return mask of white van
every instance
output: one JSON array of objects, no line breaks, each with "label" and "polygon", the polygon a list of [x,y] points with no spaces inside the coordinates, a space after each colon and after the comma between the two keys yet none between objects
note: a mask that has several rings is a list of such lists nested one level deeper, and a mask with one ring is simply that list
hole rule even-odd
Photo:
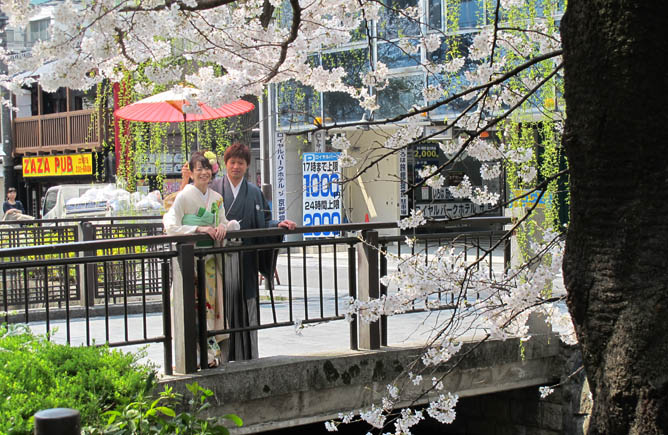
[{"label": "white van", "polygon": [[77,200],[83,196],[85,192],[93,188],[103,188],[107,186],[106,184],[64,184],[49,188],[46,193],[43,200],[41,215],[43,219],[51,219],[106,216],[109,216],[111,211],[109,203],[107,200],[98,201]]}]

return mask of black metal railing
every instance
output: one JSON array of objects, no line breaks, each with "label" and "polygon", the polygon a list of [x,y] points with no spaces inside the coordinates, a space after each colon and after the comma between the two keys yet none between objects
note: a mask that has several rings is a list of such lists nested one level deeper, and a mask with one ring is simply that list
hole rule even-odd
[{"label": "black metal railing", "polygon": [[[219,248],[195,248],[193,243],[208,239],[205,235],[189,236],[148,235],[107,240],[83,241],[71,243],[7,248],[0,250],[0,284],[2,288],[2,310],[0,322],[43,322],[47,332],[57,318],[65,341],[92,345],[106,342],[111,346],[128,346],[149,343],[162,343],[164,350],[164,369],[167,374],[172,372],[172,345],[175,350],[176,367],[179,372],[189,373],[206,366],[206,351],[197,359],[197,343],[205,343],[208,337],[219,334],[291,326],[298,320],[304,324],[344,319],[349,298],[372,299],[395,289],[383,288],[379,278],[388,272],[388,259],[401,258],[409,253],[424,252],[426,261],[437,247],[446,244],[460,250],[469,261],[479,260],[475,267],[489,269],[490,275],[508,262],[507,241],[500,243],[506,232],[501,229],[510,219],[500,217],[462,219],[456,223],[440,223],[425,234],[415,235],[415,243],[410,247],[405,244],[405,236],[380,236],[378,231],[398,228],[396,222],[339,225],[318,227],[321,232],[336,230],[344,235],[336,238],[303,240],[259,245],[229,245]],[[279,249],[276,284],[273,276],[266,279],[264,289],[257,288],[258,320],[256,324],[208,331],[204,320],[197,322],[197,301],[204,302],[204,280],[196,280],[206,255],[221,254],[224,261],[243,255],[259,257],[260,251]],[[370,324],[358,323],[354,317],[349,325],[351,349],[374,349],[387,343],[387,318]],[[245,239],[281,235],[291,232],[277,228],[262,230],[243,230],[229,233],[227,239]],[[100,234],[148,234],[161,231],[155,223],[142,229],[146,233],[132,233],[138,228],[119,222],[128,228]],[[452,295],[438,293],[438,308],[447,309],[452,302]],[[170,295],[171,280],[180,280],[184,293]],[[14,273],[24,283],[15,289],[7,278]],[[491,251],[502,252],[502,259],[493,264]],[[294,230],[295,234],[313,232],[313,226]],[[173,274],[173,262],[179,262],[182,274]],[[163,326],[155,328],[156,317],[161,314]],[[244,261],[238,261],[239,275],[243,276]],[[94,224],[81,224],[92,232]],[[80,294],[73,293],[73,288],[82,288]],[[178,327],[173,333],[171,318]],[[97,223],[103,227],[112,223]],[[413,313],[424,307],[414,307]]]},{"label": "black metal railing", "polygon": [[[80,241],[102,240],[160,235],[164,234],[161,216],[128,216],[124,217],[94,217],[83,219],[56,219],[21,221],[8,221],[0,224],[0,249],[73,243]],[[39,304],[44,304],[47,296],[50,302],[64,303],[66,291],[70,300],[82,298],[80,291],[83,270],[79,267],[70,268],[66,274],[50,265],[45,270],[12,270],[7,272],[8,307]],[[89,264],[88,278],[97,283],[88,297],[92,304],[94,300],[103,298],[106,291],[114,300],[127,288],[130,295],[137,296],[142,295],[141,287],[147,286],[149,295],[160,295],[161,289],[159,262],[153,260],[144,262],[132,261],[125,264],[115,261],[109,261],[96,267]],[[167,245],[154,245],[156,246],[115,247],[98,251],[74,252],[63,253],[51,252],[35,257],[35,259],[51,259],[76,256],[108,256],[133,252],[163,251],[171,248]],[[15,263],[22,259],[7,257],[2,257],[0,261]],[[110,285],[106,288],[102,285],[106,282]],[[124,266],[128,273],[123,273]]]}]

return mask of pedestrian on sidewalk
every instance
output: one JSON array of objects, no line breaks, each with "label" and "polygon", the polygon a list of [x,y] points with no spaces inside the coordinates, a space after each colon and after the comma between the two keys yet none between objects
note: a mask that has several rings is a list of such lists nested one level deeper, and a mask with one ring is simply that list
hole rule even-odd
[{"label": "pedestrian on sidewalk", "polygon": [[6,194],[7,200],[3,204],[3,213],[8,217],[15,214],[26,214],[25,209],[21,201],[16,199],[17,195],[16,187],[9,187]]}]

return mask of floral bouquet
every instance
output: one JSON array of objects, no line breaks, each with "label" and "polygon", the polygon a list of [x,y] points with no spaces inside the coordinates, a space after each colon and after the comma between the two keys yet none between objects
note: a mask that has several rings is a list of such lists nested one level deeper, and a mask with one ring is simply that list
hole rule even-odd
[{"label": "floral bouquet", "polygon": [[209,160],[209,164],[210,163],[212,167],[212,172],[214,176],[218,171],[219,169],[219,165],[218,163],[216,154],[211,151],[208,151],[204,152],[204,157]]}]

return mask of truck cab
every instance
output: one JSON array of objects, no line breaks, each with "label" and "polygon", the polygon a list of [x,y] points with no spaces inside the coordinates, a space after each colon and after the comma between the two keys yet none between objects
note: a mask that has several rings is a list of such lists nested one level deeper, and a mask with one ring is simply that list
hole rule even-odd
[{"label": "truck cab", "polygon": [[99,201],[79,200],[83,196],[85,192],[93,188],[104,188],[106,184],[64,184],[62,185],[53,186],[47,190],[42,204],[41,217],[45,219],[75,218],[84,217],[108,216],[110,212],[110,207],[107,200]]}]

